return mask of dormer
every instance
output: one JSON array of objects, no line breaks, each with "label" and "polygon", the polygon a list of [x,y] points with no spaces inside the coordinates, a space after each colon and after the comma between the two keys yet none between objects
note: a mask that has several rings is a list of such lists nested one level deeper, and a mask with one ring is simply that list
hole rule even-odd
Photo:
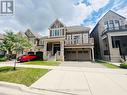
[{"label": "dormer", "polygon": [[62,22],[57,19],[56,19],[53,24],[51,24],[50,28],[49,26],[50,37],[60,37],[64,36],[64,30],[65,26]]}]

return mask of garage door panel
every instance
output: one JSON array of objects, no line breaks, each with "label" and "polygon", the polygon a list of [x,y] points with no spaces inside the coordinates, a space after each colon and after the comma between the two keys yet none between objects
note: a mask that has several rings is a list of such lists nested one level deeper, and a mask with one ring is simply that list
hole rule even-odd
[{"label": "garage door panel", "polygon": [[78,51],[78,61],[85,61],[90,60],[89,56],[89,52],[87,51]]},{"label": "garage door panel", "polygon": [[90,52],[88,51],[66,51],[65,56],[65,60],[68,61],[86,61],[90,60]]}]

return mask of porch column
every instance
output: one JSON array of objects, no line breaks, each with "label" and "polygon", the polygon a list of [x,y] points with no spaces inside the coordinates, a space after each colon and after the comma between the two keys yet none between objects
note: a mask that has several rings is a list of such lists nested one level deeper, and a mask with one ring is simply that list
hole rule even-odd
[{"label": "porch column", "polygon": [[64,61],[64,41],[60,41],[60,50],[61,60]]},{"label": "porch column", "polygon": [[92,49],[92,61],[94,62],[95,61],[94,54],[94,48],[92,47],[91,51]]},{"label": "porch column", "polygon": [[44,41],[44,47],[43,58],[44,60],[48,60],[47,53],[47,41]]},{"label": "porch column", "polygon": [[107,35],[108,41],[109,54],[109,59],[111,62],[111,57],[112,45],[112,40],[110,35]]}]

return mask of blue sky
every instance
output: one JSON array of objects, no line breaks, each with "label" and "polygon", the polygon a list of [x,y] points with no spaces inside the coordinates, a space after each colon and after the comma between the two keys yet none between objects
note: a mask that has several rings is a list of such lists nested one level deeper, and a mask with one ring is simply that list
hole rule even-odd
[{"label": "blue sky", "polygon": [[48,28],[51,24],[56,18],[60,19],[65,25],[79,25],[88,26],[92,29],[100,18],[109,10],[112,10],[125,17],[127,17],[127,0],[14,0],[15,2],[15,14],[12,16],[7,15],[5,16],[3,15],[2,17],[0,14],[0,29],[1,33],[5,31],[3,30],[10,29],[11,29],[16,32],[22,31],[23,32],[27,29],[29,28],[34,32],[38,33],[42,35],[47,35],[48,33]]}]

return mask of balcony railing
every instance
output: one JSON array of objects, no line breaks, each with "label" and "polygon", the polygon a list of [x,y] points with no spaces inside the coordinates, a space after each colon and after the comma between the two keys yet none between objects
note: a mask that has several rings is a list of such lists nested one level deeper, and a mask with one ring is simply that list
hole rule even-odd
[{"label": "balcony railing", "polygon": [[105,29],[102,33],[103,34],[107,33],[108,32],[118,32],[123,31],[121,32],[125,31],[126,33],[127,29],[127,25],[123,25],[125,26],[114,27]]},{"label": "balcony railing", "polygon": [[93,45],[94,43],[94,38],[88,38],[88,42],[86,43],[80,42],[82,43],[74,43],[72,39],[71,41],[65,40],[65,45]]}]

